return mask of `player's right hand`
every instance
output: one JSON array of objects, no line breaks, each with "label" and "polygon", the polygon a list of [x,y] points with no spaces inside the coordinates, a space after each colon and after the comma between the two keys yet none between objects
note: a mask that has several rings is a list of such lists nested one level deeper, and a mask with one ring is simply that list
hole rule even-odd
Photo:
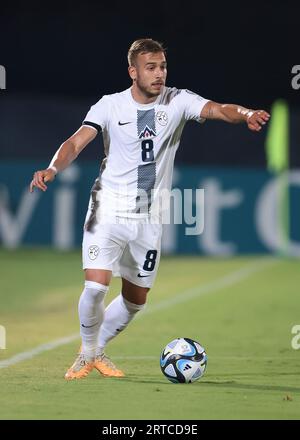
[{"label": "player's right hand", "polygon": [[35,187],[36,187],[45,192],[47,189],[47,185],[46,187],[45,182],[50,182],[54,180],[56,174],[54,170],[50,168],[49,168],[45,170],[36,171],[33,176],[33,178],[30,184],[30,192],[33,192],[34,188]]}]

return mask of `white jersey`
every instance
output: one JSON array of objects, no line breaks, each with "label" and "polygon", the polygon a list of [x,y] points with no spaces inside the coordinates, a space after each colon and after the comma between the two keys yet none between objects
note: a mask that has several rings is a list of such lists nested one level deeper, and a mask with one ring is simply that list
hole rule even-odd
[{"label": "white jersey", "polygon": [[90,109],[85,118],[83,124],[102,132],[104,144],[105,158],[101,165],[100,174],[93,187],[90,208],[123,217],[144,217],[150,214],[156,199],[161,191],[171,189],[174,159],[185,123],[189,120],[200,122],[204,121],[200,116],[201,111],[208,100],[188,90],[164,87],[161,94],[157,97],[156,101],[149,104],[140,104],[133,99],[130,88],[122,92],[104,96]]}]

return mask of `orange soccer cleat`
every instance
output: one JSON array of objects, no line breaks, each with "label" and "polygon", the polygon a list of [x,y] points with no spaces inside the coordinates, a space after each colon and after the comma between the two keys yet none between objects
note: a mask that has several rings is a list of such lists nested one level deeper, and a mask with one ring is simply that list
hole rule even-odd
[{"label": "orange soccer cleat", "polygon": [[94,368],[98,370],[100,374],[106,377],[124,377],[125,375],[122,371],[118,369],[110,359],[110,358],[103,353],[100,355],[96,356],[94,363]]},{"label": "orange soccer cleat", "polygon": [[68,370],[65,375],[65,380],[81,379],[85,377],[93,370],[94,366],[94,361],[90,361],[88,362],[85,358],[84,354],[79,353],[74,363]]}]

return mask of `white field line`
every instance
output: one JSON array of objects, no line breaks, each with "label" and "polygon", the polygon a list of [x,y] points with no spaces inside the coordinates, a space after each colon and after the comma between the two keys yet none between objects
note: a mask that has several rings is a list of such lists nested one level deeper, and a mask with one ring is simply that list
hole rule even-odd
[{"label": "white field line", "polygon": [[8,359],[0,361],[0,369],[5,368],[18,363],[36,356],[41,353],[51,350],[63,345],[70,343],[79,338],[79,334],[77,333],[69,336],[58,339],[51,342],[40,345],[36,347],[31,350],[19,353],[15,355]]},{"label": "white field line", "polygon": [[[227,287],[232,286],[247,278],[253,274],[263,270],[270,265],[279,261],[274,258],[262,258],[257,262],[248,264],[243,267],[224,276],[214,281],[188,289],[174,296],[170,299],[162,301],[158,303],[148,307],[136,317],[143,316],[163,310],[171,307],[194,299],[209,293],[217,292]],[[51,350],[79,339],[79,334],[75,333],[66,337],[61,338],[45,344],[40,345],[28,351],[22,352],[8,359],[0,361],[0,369],[5,368],[34,357],[46,351]],[[133,357],[127,356],[126,359],[152,359],[152,356],[147,356]]]}]

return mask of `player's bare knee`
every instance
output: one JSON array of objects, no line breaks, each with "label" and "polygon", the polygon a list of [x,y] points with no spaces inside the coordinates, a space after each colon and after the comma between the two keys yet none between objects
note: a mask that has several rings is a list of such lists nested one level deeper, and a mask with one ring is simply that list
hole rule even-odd
[{"label": "player's bare knee", "polygon": [[85,280],[95,282],[101,284],[105,286],[109,286],[111,280],[112,274],[113,273],[109,270],[95,269],[85,269]]},{"label": "player's bare knee", "polygon": [[122,288],[122,297],[129,302],[138,305],[143,305],[146,303],[147,297],[147,293],[148,293],[150,289],[140,287],[136,289],[132,289],[124,288],[124,285]]}]

